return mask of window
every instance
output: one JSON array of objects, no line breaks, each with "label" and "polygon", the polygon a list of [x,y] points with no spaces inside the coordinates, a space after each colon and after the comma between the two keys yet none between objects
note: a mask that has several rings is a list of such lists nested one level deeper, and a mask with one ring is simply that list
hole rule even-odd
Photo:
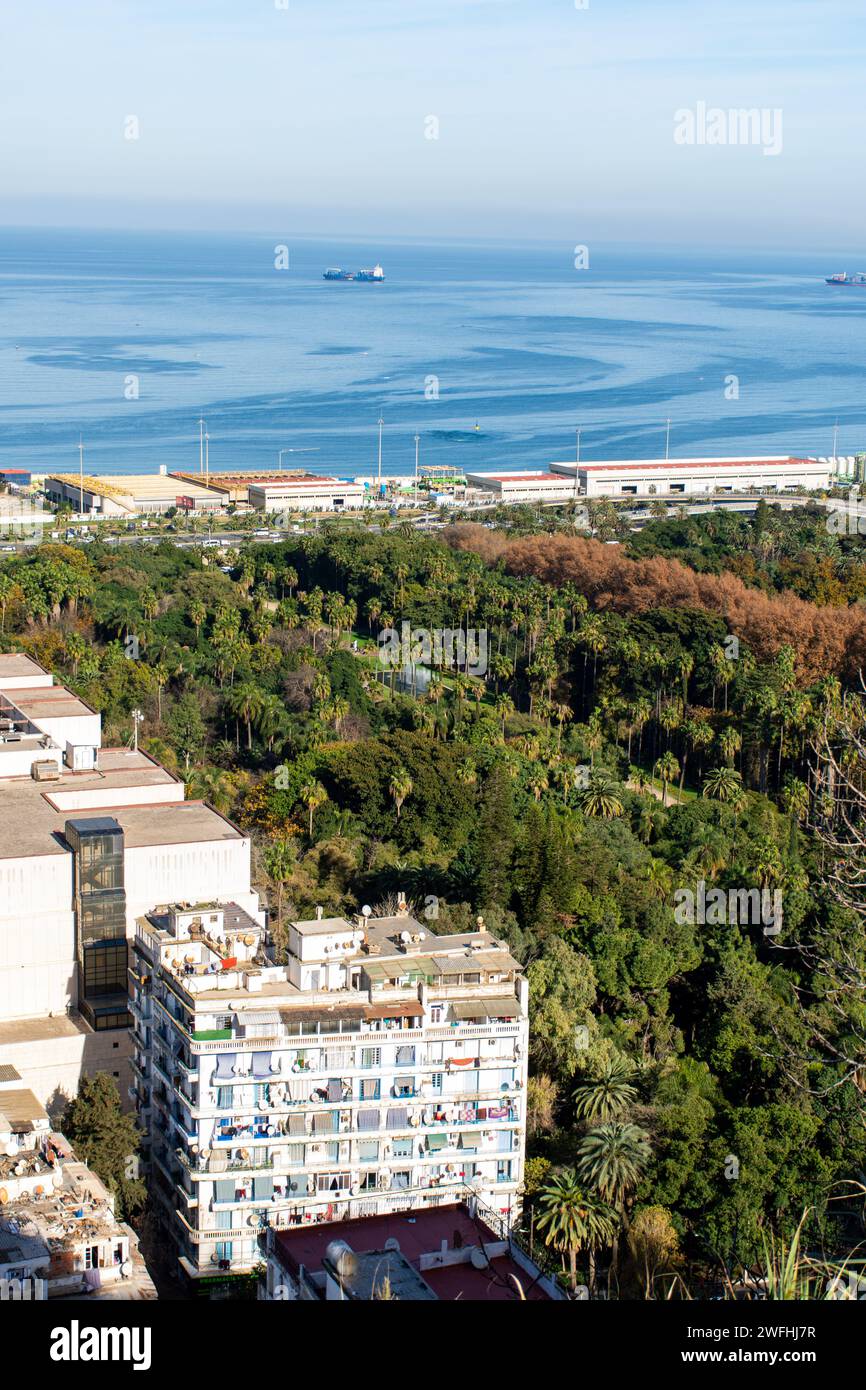
[{"label": "window", "polygon": [[351,1183],[351,1175],[347,1173],[327,1173],[317,1175],[317,1189],[319,1193],[336,1193],[350,1190]]},{"label": "window", "polygon": [[395,1158],[411,1158],[413,1154],[413,1139],[410,1137],[395,1138],[392,1142],[392,1153]]},{"label": "window", "polygon": [[374,1163],[378,1161],[379,1153],[379,1145],[378,1141],[372,1140],[365,1140],[358,1143],[358,1155],[360,1163]]},{"label": "window", "polygon": [[376,1068],[380,1066],[381,1058],[381,1048],[374,1048],[366,1047],[362,1049],[362,1059],[361,1064],[364,1069]]}]

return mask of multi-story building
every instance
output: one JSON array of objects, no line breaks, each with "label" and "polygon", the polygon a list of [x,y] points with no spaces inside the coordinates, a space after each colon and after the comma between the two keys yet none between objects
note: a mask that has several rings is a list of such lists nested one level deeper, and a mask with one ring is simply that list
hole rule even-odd
[{"label": "multi-story building", "polygon": [[140,750],[102,748],[100,715],[23,653],[0,654],[0,1064],[15,1065],[29,1088],[54,1111],[76,1092],[82,1072],[113,1072],[125,1098],[129,1087],[128,943],[139,917],[161,902],[204,897],[237,903],[258,922],[264,922],[255,893],[250,890],[250,841],[233,824],[201,802],[184,800],[184,784]]},{"label": "multi-story building", "polygon": [[260,1259],[262,1231],[454,1203],[470,1189],[507,1222],[517,1215],[525,1149],[527,1057],[527,983],[507,948],[485,931],[440,937],[409,916],[312,919],[291,924],[284,964],[277,964],[260,925],[240,907],[209,901],[146,914],[136,926],[131,996],[136,1051],[134,1065],[143,1106],[152,1114],[151,1177],[185,1274],[202,1292],[252,1270]]}]

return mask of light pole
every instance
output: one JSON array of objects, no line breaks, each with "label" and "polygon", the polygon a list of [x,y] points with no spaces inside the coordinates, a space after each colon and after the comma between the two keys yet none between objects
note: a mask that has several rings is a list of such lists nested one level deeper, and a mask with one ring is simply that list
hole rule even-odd
[{"label": "light pole", "polygon": [[381,414],[378,420],[378,461],[377,484],[377,490],[380,497],[381,495],[382,473],[382,436],[384,421]]},{"label": "light pole", "polygon": [[80,491],[79,508],[82,518],[84,513],[83,498],[83,466],[84,452],[83,439],[80,435],[79,450],[79,461]]},{"label": "light pole", "polygon": [[580,454],[581,430],[579,426],[576,430],[576,458],[575,475],[574,500],[576,503],[579,493],[579,474]]},{"label": "light pole", "polygon": [[138,752],[138,736],[139,726],[143,723],[144,719],[143,713],[139,708],[135,708],[131,713],[131,717],[133,722],[133,743],[134,751]]},{"label": "light pole", "polygon": [[669,417],[666,422],[666,434],[665,457],[665,461],[669,461],[669,454],[670,432],[671,420]]},{"label": "light pole", "polygon": [[418,482],[419,460],[419,451],[420,437],[417,433],[414,437],[415,447],[415,468],[414,491],[414,496],[413,500],[415,508],[417,508],[418,496]]}]

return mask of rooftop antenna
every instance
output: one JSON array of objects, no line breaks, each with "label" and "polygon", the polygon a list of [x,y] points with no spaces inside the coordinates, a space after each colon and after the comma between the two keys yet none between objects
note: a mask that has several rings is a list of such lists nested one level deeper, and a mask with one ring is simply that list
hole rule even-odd
[{"label": "rooftop antenna", "polygon": [[379,493],[381,493],[382,467],[382,436],[384,421],[381,414],[378,420],[378,462],[377,485]]},{"label": "rooftop antenna", "polygon": [[138,750],[138,736],[139,726],[143,723],[144,719],[143,713],[139,708],[135,708],[131,713],[131,717],[133,722],[133,747],[136,754]]},{"label": "rooftop antenna", "polygon": [[83,469],[84,451],[83,438],[80,434],[79,449],[79,463],[80,485],[80,492],[79,509],[82,516],[84,512],[83,499]]},{"label": "rooftop antenna", "polygon": [[666,422],[666,434],[665,457],[665,461],[669,460],[670,429],[671,424],[671,420],[669,417]]}]

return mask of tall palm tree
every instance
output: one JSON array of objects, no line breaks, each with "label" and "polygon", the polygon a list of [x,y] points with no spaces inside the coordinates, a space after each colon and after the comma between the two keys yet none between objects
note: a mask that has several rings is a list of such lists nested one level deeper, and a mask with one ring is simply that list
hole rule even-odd
[{"label": "tall palm tree", "polygon": [[[617,1211],[624,1226],[628,1229],[627,1205],[628,1195],[637,1187],[650,1160],[651,1156],[647,1133],[636,1125],[617,1121],[608,1121],[589,1131],[582,1140],[578,1148],[577,1170],[580,1177],[598,1191],[599,1195]],[[613,1242],[613,1268],[618,1264],[618,1240],[615,1234]]]},{"label": "tall palm tree", "polygon": [[402,805],[413,790],[412,780],[405,768],[399,768],[392,775],[389,782],[389,791],[395,805],[397,818],[400,818]]},{"label": "tall palm tree", "polygon": [[617,1224],[616,1215],[610,1206],[596,1195],[588,1192],[574,1169],[565,1169],[547,1182],[539,1194],[540,1213],[537,1220],[537,1227],[544,1235],[546,1244],[568,1255],[571,1291],[577,1288],[577,1256],[584,1249],[592,1256],[598,1248],[608,1244],[615,1238]]},{"label": "tall palm tree", "polygon": [[307,808],[309,815],[309,836],[312,840],[313,828],[313,819],[314,811],[328,800],[328,795],[323,785],[315,779],[311,779],[302,786],[300,793],[300,798]]},{"label": "tall palm tree", "polygon": [[620,1115],[630,1107],[637,1095],[637,1091],[630,1081],[634,1071],[626,1058],[614,1057],[603,1065],[595,1077],[578,1085],[573,1094],[576,1118],[607,1121]]},{"label": "tall palm tree", "polygon": [[668,785],[677,779],[680,769],[678,761],[672,752],[668,750],[657,760],[654,766],[654,773],[661,779],[663,786],[662,805],[666,806],[666,801]]}]

